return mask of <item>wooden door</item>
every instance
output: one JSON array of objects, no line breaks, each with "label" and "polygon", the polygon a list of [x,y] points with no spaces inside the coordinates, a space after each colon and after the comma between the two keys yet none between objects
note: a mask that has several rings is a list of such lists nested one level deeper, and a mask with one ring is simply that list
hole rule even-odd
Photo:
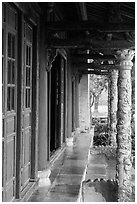
[{"label": "wooden door", "polygon": [[16,138],[17,136],[16,131],[17,109],[17,100],[16,102],[17,96],[17,77],[16,79],[17,71],[17,12],[11,6],[7,4],[7,5],[3,3],[3,11],[2,15],[3,25],[3,33],[2,40],[3,38],[2,60],[2,69],[3,67],[2,74],[3,72],[2,81],[2,96],[3,100],[2,102],[3,108],[3,112],[2,116],[3,120],[2,144],[3,150],[3,164],[2,162],[3,171],[2,180],[3,180],[2,184],[3,188],[3,201],[12,201],[15,197],[15,189],[16,181],[15,177],[16,171]]},{"label": "wooden door", "polygon": [[50,89],[51,89],[49,97],[50,103],[50,155],[52,155],[55,151],[56,150],[60,147],[60,120],[59,115],[60,99],[59,95],[60,91],[59,92],[60,88],[59,87],[60,83],[59,78],[60,80],[59,74],[60,76],[60,57],[56,57],[55,61],[53,62],[51,71],[50,72]]},{"label": "wooden door", "polygon": [[24,27],[23,50],[23,64],[22,81],[22,117],[21,146],[21,190],[23,190],[25,188],[29,181],[31,176],[31,121],[32,107],[31,103],[32,97],[32,45],[33,31],[31,26],[25,21],[24,22]]},{"label": "wooden door", "polygon": [[55,60],[52,65],[51,73],[50,86],[51,91],[49,96],[50,102],[50,151],[51,155],[65,142],[65,77],[66,79],[65,72],[65,59],[59,54],[55,59]]}]

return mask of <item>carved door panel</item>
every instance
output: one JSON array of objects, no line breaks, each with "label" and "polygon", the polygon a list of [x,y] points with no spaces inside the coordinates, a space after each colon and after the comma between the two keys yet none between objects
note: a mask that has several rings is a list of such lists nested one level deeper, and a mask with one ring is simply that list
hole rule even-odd
[{"label": "carved door panel", "polygon": [[31,108],[32,88],[32,29],[28,23],[24,22],[24,50],[23,61],[24,65],[23,69],[22,86],[22,111],[22,126],[21,145],[21,190],[25,189],[24,188],[28,183],[30,179],[31,169]]},{"label": "carved door panel", "polygon": [[2,95],[3,101],[2,99],[3,111],[3,132],[2,139],[3,167],[2,183],[3,189],[3,201],[12,201],[15,197],[15,188],[16,182],[15,178],[16,170],[16,136],[17,138],[16,131],[16,124],[17,116],[16,112],[17,106],[16,100],[17,82],[16,76],[17,70],[17,20],[17,14],[15,10],[11,7],[8,5],[3,4],[3,36],[2,63],[2,69],[3,67],[2,74],[3,72],[2,81]]}]

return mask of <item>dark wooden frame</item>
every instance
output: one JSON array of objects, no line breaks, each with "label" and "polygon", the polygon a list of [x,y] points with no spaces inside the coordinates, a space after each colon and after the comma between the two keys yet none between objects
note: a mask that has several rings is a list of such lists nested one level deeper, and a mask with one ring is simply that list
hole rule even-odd
[{"label": "dark wooden frame", "polygon": [[[26,196],[24,195],[30,192],[31,185],[32,186],[37,180],[37,171],[38,149],[37,144],[38,146],[38,91],[39,85],[38,87],[39,77],[39,69],[38,62],[39,64],[38,45],[39,18],[38,14],[35,15],[35,19],[32,23],[31,21],[33,18],[29,22],[33,28],[34,32],[33,39],[33,48],[32,53],[33,51],[32,68],[32,83],[33,87],[32,92],[32,103],[31,101],[32,110],[31,119],[32,117],[31,126],[32,131],[31,138],[32,140],[30,148],[31,148],[31,169],[30,182],[29,189],[25,189],[21,193],[20,184],[21,180],[20,179],[21,151],[21,147],[22,119],[22,72],[24,67],[23,66],[23,33],[22,35],[23,27],[23,23],[25,18],[24,14],[26,8],[21,6],[23,5],[17,3],[17,7],[16,8],[16,3],[2,3],[7,7],[9,7],[15,11],[17,16],[16,17],[17,28],[18,28],[16,32],[17,37],[16,42],[17,46],[16,55],[17,60],[16,61],[16,68],[17,66],[16,75],[16,99],[15,97],[16,103],[15,105],[16,109],[16,122],[15,126],[16,130],[15,163],[14,167],[15,169],[15,179],[14,196],[12,200],[19,199],[24,199],[22,198]],[[5,148],[3,148],[3,168],[3,172],[5,172],[5,165],[6,152]],[[6,120],[3,125],[3,139],[5,134],[6,137]],[[4,98],[5,98],[7,91],[5,85],[5,79],[3,83],[4,91],[4,95],[3,93]],[[5,173],[3,175],[3,185],[6,185],[5,184]],[[4,104],[3,104],[6,110],[6,106],[7,100],[3,100]],[[5,196],[5,192],[3,195],[3,201],[7,201]],[[4,39],[6,35],[6,31],[5,30],[3,35]],[[2,139],[4,145],[5,147],[5,140]],[[6,56],[4,62],[5,66],[6,66],[5,61],[6,63]],[[3,114],[3,122],[4,120],[5,116]],[[7,27],[3,23],[4,28]],[[8,45],[4,45],[5,48]],[[4,192],[4,186],[3,187],[3,191]],[[37,19],[37,22],[34,21]],[[3,20],[5,17],[4,15]],[[26,20],[29,21],[29,19]],[[5,53],[7,53],[6,50]]]}]

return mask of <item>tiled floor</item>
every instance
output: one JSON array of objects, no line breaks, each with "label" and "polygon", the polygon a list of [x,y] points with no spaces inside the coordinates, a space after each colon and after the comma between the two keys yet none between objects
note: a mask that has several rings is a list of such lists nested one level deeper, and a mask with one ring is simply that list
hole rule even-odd
[{"label": "tiled floor", "polygon": [[[107,160],[104,154],[93,154],[94,151],[90,154],[89,161],[87,168],[87,171],[85,179],[85,181],[89,181],[88,183],[84,182],[83,185],[83,202],[107,202],[108,200],[111,202],[108,198],[106,200],[106,194],[108,193],[101,193],[103,188],[102,186],[104,185],[104,190],[108,188],[108,184],[107,179],[114,179],[115,177],[115,167],[116,165],[114,160],[110,170],[110,165],[109,165]],[[103,183],[104,181],[102,180],[100,184],[100,181],[97,179],[105,179],[106,180],[105,183]],[[111,171],[111,175],[110,173]],[[90,181],[91,180],[91,183]],[[94,181],[96,182],[93,182]],[[113,188],[113,185],[112,186]]]},{"label": "tiled floor", "polygon": [[83,177],[86,167],[88,160],[90,149],[91,140],[93,135],[88,133],[80,133],[82,134],[77,134],[74,139],[73,145],[71,146],[66,147],[66,149],[63,153],[63,154],[59,159],[51,170],[51,173],[50,177],[51,185],[43,187],[39,187],[34,194],[30,197],[29,202],[76,202],[79,198],[80,189]]},{"label": "tiled floor", "polygon": [[89,133],[81,133],[74,137],[73,145],[67,147],[66,149],[57,160],[51,169],[50,182],[48,186],[39,187],[31,197],[28,202],[76,202],[80,201],[85,202],[117,202],[116,189],[116,184],[110,180],[115,178],[116,170],[116,163],[115,159],[111,158],[107,159],[105,154],[97,152],[96,148],[90,147],[92,143],[93,132]]}]

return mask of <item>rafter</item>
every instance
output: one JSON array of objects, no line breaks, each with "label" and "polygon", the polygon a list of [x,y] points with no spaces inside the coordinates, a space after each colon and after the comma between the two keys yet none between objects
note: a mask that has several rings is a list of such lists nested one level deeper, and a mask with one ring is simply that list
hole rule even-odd
[{"label": "rafter", "polygon": [[80,8],[82,19],[86,21],[87,19],[87,13],[86,9],[85,4],[84,2],[80,2],[80,4],[79,2]]},{"label": "rafter", "polygon": [[107,25],[105,24],[103,25],[96,22],[85,20],[86,21],[75,22],[71,22],[63,21],[53,22],[47,23],[47,30],[49,31],[53,31],[57,32],[62,31],[67,31],[86,30],[98,30],[100,32],[133,32],[135,31],[135,24],[131,24],[127,23],[127,24],[122,22],[120,23],[108,23]]},{"label": "rafter", "polygon": [[117,49],[134,49],[135,47],[135,42],[129,42],[125,40],[117,40],[110,41],[100,40],[96,40],[89,38],[85,37],[87,38],[80,38],[82,39],[77,38],[64,40],[65,39],[52,39],[54,40],[49,39],[48,42],[47,48],[85,48],[95,50],[103,50],[108,49],[112,50]]},{"label": "rafter", "polygon": [[83,70],[79,72],[82,74],[90,74],[103,75],[108,75],[108,71],[103,72],[94,70],[93,71],[89,70]]},{"label": "rafter", "polygon": [[[87,21],[88,20],[86,7],[84,2],[79,2],[79,5],[81,14],[82,20]],[[86,35],[89,35],[89,31],[85,30],[87,31],[85,31]]]},{"label": "rafter", "polygon": [[89,59],[98,60],[104,61],[109,60],[116,60],[115,56],[113,55],[107,55],[93,54],[75,54],[74,56],[74,53],[71,57],[71,60],[75,62],[75,61],[79,60],[77,61],[81,60],[81,61]]},{"label": "rafter", "polygon": [[97,70],[109,70],[118,69],[118,66],[114,65],[102,65],[104,64],[100,65],[96,65],[93,63],[76,63],[71,66],[79,70],[86,70],[90,69]]}]

